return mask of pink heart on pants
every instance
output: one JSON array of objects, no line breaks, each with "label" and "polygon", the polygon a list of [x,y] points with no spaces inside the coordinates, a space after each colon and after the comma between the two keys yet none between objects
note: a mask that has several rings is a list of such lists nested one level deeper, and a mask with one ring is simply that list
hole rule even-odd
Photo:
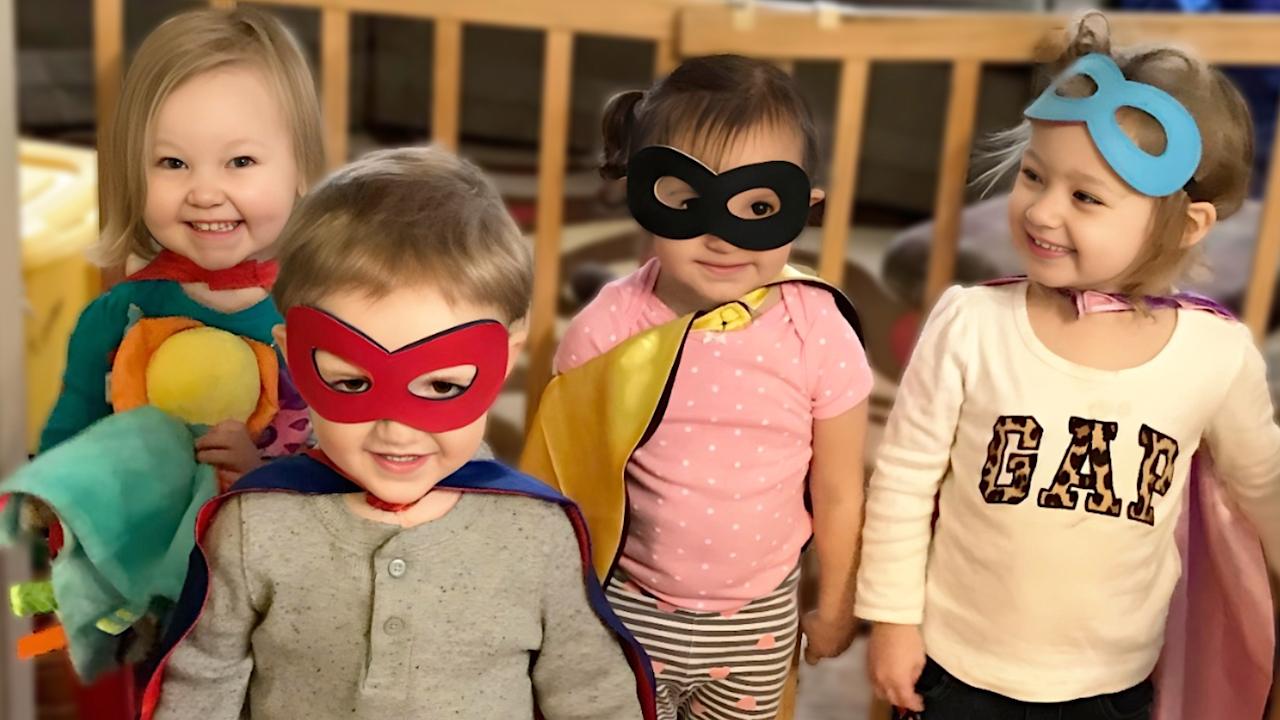
[{"label": "pink heart on pants", "polygon": [[625,581],[620,583],[620,587],[623,591],[635,594],[639,594],[640,592],[639,588],[634,582],[630,581]]},{"label": "pink heart on pants", "polygon": [[714,667],[709,670],[709,674],[713,679],[722,680],[726,678],[730,675],[731,671],[730,667]]},{"label": "pink heart on pants", "polygon": [[735,703],[735,707],[745,710],[755,710],[757,707],[757,698],[748,696],[750,697],[745,697],[739,700]]},{"label": "pink heart on pants", "polygon": [[658,610],[662,612],[669,613],[675,612],[677,608],[673,605],[669,603],[659,600],[655,600],[655,604]]},{"label": "pink heart on pants", "polygon": [[720,614],[721,617],[727,619],[732,617],[737,614],[738,610],[730,610],[726,611],[722,611]]},{"label": "pink heart on pants", "polygon": [[690,706],[691,711],[696,715],[704,715],[707,709],[703,704],[696,700],[692,700]]},{"label": "pink heart on pants", "polygon": [[776,637],[772,634],[764,634],[756,644],[756,648],[764,650],[772,649],[777,646]]},{"label": "pink heart on pants", "polygon": [[660,674],[664,671],[666,667],[665,663],[654,661],[651,664],[654,674],[656,675]]}]

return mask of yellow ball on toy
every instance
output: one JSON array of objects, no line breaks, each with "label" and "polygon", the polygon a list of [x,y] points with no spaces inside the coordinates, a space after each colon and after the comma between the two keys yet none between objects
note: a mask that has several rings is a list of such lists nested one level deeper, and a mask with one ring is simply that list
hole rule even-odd
[{"label": "yellow ball on toy", "polygon": [[190,424],[214,425],[225,420],[247,421],[257,406],[261,389],[259,368],[253,351],[245,341],[237,336],[215,328],[203,327],[179,332],[162,343],[153,354],[146,369],[146,387],[148,402]]}]

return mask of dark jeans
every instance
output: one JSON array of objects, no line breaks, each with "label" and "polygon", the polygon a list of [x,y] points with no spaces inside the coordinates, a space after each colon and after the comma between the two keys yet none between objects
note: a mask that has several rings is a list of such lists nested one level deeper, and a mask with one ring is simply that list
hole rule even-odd
[{"label": "dark jeans", "polygon": [[969,686],[954,677],[930,658],[915,688],[924,698],[925,712],[920,716],[921,720],[1149,720],[1154,690],[1152,682],[1147,680],[1133,687],[1116,693],[1058,703],[1027,703]]}]

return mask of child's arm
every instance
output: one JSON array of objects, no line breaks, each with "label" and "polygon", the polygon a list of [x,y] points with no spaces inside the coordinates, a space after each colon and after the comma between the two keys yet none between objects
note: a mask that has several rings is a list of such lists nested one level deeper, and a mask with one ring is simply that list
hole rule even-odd
[{"label": "child's arm", "polygon": [[96,299],[81,314],[69,340],[66,367],[63,378],[63,389],[47,421],[40,440],[40,451],[44,452],[77,434],[94,422],[110,414],[112,409],[107,396],[106,378],[111,368],[109,356],[121,341],[127,321],[127,310],[118,309],[109,294]]},{"label": "child's arm", "polygon": [[920,711],[924,703],[913,688],[926,661],[918,629],[924,614],[925,576],[937,491],[948,469],[965,393],[963,359],[972,355],[968,348],[972,335],[966,332],[959,310],[962,289],[953,287],[939,300],[924,327],[902,380],[868,487],[855,606],[856,616],[876,622],[867,662],[876,693],[900,707]]},{"label": "child's arm", "polygon": [[626,658],[619,642],[590,604],[585,585],[582,557],[576,536],[567,518],[559,518],[547,535],[548,555],[543,574],[544,590],[542,599],[543,641],[530,672],[539,708],[546,720],[569,720],[582,719],[637,720],[642,717],[637,692],[637,678]]},{"label": "child's arm", "polygon": [[1266,377],[1266,363],[1244,325],[1240,325],[1244,357],[1219,411],[1206,429],[1205,438],[1213,454],[1214,465],[1241,509],[1254,526],[1261,539],[1268,566],[1273,575],[1280,576],[1280,430],[1277,426]]},{"label": "child's arm", "polygon": [[864,494],[863,454],[868,412],[867,400],[833,418],[814,420],[813,451],[809,482],[813,509],[814,540],[819,564],[818,608],[801,619],[807,641],[806,660],[812,664],[823,658],[838,656],[850,646],[856,628],[853,609],[858,544],[862,526]]},{"label": "child's arm", "polygon": [[153,720],[238,720],[241,716],[253,667],[250,637],[259,619],[245,566],[240,498],[230,498],[219,511],[203,542],[210,569],[208,595],[203,612],[188,636],[177,645],[164,668],[159,701]]}]

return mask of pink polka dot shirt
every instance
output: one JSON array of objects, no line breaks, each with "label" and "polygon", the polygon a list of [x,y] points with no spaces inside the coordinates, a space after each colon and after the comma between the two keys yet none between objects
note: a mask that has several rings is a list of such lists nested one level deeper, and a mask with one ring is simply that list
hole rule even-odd
[{"label": "pink polka dot shirt", "polygon": [[[620,566],[637,585],[666,603],[694,611],[733,612],[776,588],[796,566],[802,546],[812,534],[812,521],[804,506],[804,490],[811,457],[813,420],[838,416],[862,402],[870,394],[872,378],[862,346],[827,291],[792,283],[781,286],[781,298],[744,329],[727,333],[693,332],[688,336],[664,418],[647,443],[635,452],[627,468],[629,522]],[[678,318],[653,292],[659,268],[654,259],[638,271],[607,286],[572,322],[557,354],[556,367],[563,373],[612,348],[630,336]]]}]

